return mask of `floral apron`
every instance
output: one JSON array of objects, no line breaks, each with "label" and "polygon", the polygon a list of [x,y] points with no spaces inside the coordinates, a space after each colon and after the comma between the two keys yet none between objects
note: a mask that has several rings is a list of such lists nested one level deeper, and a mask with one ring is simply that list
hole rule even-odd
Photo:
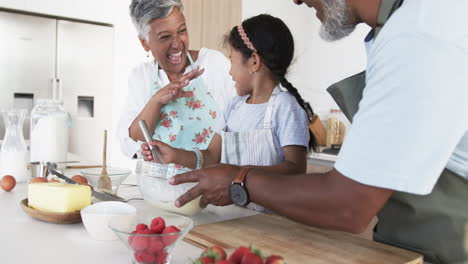
[{"label": "floral apron", "polygon": [[[179,98],[165,105],[161,110],[161,118],[155,128],[153,138],[166,143],[175,148],[187,149],[188,150],[196,148],[203,150],[208,147],[214,135],[213,128],[217,120],[218,108],[217,104],[202,78],[198,77],[190,82],[183,90],[193,92],[193,97]],[[157,62],[155,65],[155,80],[151,95],[154,95],[162,86],[158,80],[158,74],[159,68]],[[187,56],[190,62],[192,70],[196,68],[196,65],[187,51]]]}]

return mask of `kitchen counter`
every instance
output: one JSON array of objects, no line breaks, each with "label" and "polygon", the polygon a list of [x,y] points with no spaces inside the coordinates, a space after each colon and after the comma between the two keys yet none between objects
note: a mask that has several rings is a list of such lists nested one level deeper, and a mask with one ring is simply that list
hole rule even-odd
[{"label": "kitchen counter", "polygon": [[[66,225],[53,224],[37,220],[25,214],[20,207],[20,201],[27,197],[27,183],[20,183],[10,192],[0,191],[0,208],[2,208],[0,219],[0,263],[4,263],[67,264],[99,263],[130,264],[132,252],[120,241],[97,241],[91,238],[82,223]],[[231,205],[233,206],[219,207],[209,206],[200,213],[192,218],[196,225],[215,222],[257,214],[257,212]],[[189,263],[200,255],[202,250],[181,240],[174,250],[171,263],[176,264]],[[138,187],[130,185],[121,185],[118,194],[125,198],[140,197]],[[137,213],[143,213],[149,210],[157,211],[157,209],[148,205],[143,201],[136,200],[128,202],[137,208]]]}]

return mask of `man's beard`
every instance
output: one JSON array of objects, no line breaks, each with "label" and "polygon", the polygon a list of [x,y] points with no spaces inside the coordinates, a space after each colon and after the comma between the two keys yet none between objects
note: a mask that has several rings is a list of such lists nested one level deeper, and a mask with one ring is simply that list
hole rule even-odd
[{"label": "man's beard", "polygon": [[351,17],[349,13],[349,10],[346,4],[346,0],[322,0],[324,12],[324,20],[320,28],[320,36],[323,40],[330,41],[334,41],[339,40],[351,34],[357,26],[351,23]]}]

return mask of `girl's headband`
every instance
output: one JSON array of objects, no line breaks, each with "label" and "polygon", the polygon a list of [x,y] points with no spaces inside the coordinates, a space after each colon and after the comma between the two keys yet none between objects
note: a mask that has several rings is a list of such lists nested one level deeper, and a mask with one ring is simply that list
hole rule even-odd
[{"label": "girl's headband", "polygon": [[258,52],[257,51],[250,40],[249,39],[243,28],[242,24],[237,27],[239,34],[244,42],[244,43],[248,48],[254,52]]}]

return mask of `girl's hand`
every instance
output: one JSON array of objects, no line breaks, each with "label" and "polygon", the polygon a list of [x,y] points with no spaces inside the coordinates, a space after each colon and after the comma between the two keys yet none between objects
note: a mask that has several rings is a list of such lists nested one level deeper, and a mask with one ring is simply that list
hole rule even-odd
[{"label": "girl's hand", "polygon": [[165,105],[171,101],[183,97],[192,97],[194,92],[189,92],[183,91],[183,88],[187,86],[190,81],[200,76],[204,71],[204,69],[200,69],[200,67],[198,67],[193,70],[185,74],[177,80],[172,81],[167,85],[156,92],[153,96],[156,101],[161,105]]},{"label": "girl's hand", "polygon": [[[164,163],[171,163],[175,162],[176,153],[176,149],[160,141],[154,140],[153,140],[148,143],[152,146],[156,146],[157,149],[159,153],[160,157]],[[143,157],[145,161],[154,161],[154,158],[147,143],[143,143],[141,146],[141,150]]]}]

